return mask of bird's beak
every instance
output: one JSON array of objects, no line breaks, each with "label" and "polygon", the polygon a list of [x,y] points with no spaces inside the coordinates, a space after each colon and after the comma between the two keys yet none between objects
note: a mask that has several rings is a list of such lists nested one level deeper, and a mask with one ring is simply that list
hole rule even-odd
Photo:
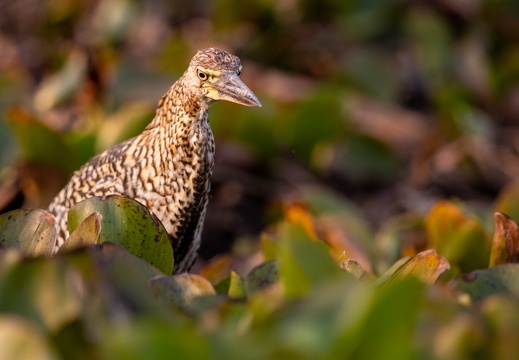
[{"label": "bird's beak", "polygon": [[207,96],[215,100],[225,100],[247,106],[256,106],[260,107],[262,106],[260,102],[253,92],[244,84],[236,73],[232,72],[225,73],[222,73],[211,82],[207,82],[204,86],[209,90]]}]

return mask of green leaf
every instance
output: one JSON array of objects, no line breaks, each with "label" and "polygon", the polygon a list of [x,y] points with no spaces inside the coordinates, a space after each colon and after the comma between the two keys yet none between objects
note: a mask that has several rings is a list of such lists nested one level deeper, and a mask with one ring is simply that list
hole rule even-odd
[{"label": "green leaf", "polygon": [[435,249],[440,255],[444,256],[453,267],[458,268],[463,272],[468,272],[479,268],[483,268],[487,267],[490,254],[490,240],[481,225],[474,219],[465,216],[457,206],[452,203],[445,201],[440,201],[431,210],[427,216],[425,225],[430,247]]},{"label": "green leaf", "polygon": [[76,229],[59,249],[58,254],[68,252],[90,245],[99,244],[100,239],[102,215],[98,212],[94,212],[85,219]]},{"label": "green leaf", "polygon": [[154,295],[165,303],[178,305],[185,308],[189,308],[195,298],[207,295],[215,295],[216,292],[211,283],[201,275],[187,274],[179,274],[172,276],[159,276],[149,280],[150,287]]},{"label": "green leaf", "polygon": [[[341,326],[346,328],[335,342],[334,353],[336,357],[355,359],[416,359],[415,348],[413,342],[413,336],[416,330],[416,324],[421,304],[420,299],[422,295],[424,286],[415,279],[408,278],[375,289],[370,298],[358,299],[357,308],[350,308],[349,314],[344,316],[356,321],[349,327]],[[347,320],[337,318],[337,322]],[[362,305],[360,301],[366,302]]]},{"label": "green leaf", "polygon": [[477,302],[492,295],[507,295],[519,300],[519,283],[517,280],[519,277],[519,264],[514,263],[500,265],[487,269],[474,271],[470,273],[461,275],[454,279],[450,284],[461,293],[467,294],[472,301]]},{"label": "green leaf", "polygon": [[249,272],[245,279],[245,287],[247,295],[251,295],[259,291],[264,291],[270,288],[279,284],[279,260],[270,260],[256,267]]},{"label": "green leaf", "polygon": [[101,337],[101,348],[105,359],[120,359],[131,360],[154,359],[209,359],[214,357],[218,357],[218,351],[210,353],[207,338],[199,329],[191,324],[184,324],[184,326],[173,326],[161,319],[147,318],[142,318],[116,326],[116,324],[103,329],[104,336]]},{"label": "green leaf", "polygon": [[347,260],[341,262],[339,265],[341,268],[351,274],[357,279],[361,278],[361,277],[365,272],[362,266],[355,260],[351,259],[347,259]]},{"label": "green leaf", "polygon": [[85,200],[72,207],[68,216],[69,231],[73,233],[80,223],[94,212],[98,212],[102,215],[100,239],[100,243],[111,242],[122,245],[132,253],[148,262],[166,274],[172,274],[174,263],[172,246],[167,233],[160,221],[143,205],[134,200],[117,195],[111,195],[106,197],[93,197]]},{"label": "green leaf", "polygon": [[228,293],[229,297],[236,299],[238,299],[245,298],[246,294],[245,283],[241,276],[233,271],[231,271],[230,275],[230,279]]},{"label": "green leaf", "polygon": [[289,298],[300,297],[327,281],[347,274],[340,269],[338,265],[332,260],[324,243],[319,242],[310,238],[308,234],[302,227],[293,225],[288,223],[284,223],[281,229],[280,256],[281,263],[280,268],[280,275],[286,296]]},{"label": "green leaf", "polygon": [[21,250],[25,255],[30,257],[43,256],[51,256],[55,244],[56,238],[55,219],[49,212],[39,209],[19,209],[0,215],[0,249],[4,248],[13,247]]},{"label": "green leaf", "polygon": [[71,172],[78,166],[77,161],[77,153],[68,145],[60,134],[51,128],[41,120],[20,109],[12,109],[8,114],[7,120],[15,135],[21,150],[24,159],[29,162],[38,163],[50,164],[58,168],[67,173]]}]

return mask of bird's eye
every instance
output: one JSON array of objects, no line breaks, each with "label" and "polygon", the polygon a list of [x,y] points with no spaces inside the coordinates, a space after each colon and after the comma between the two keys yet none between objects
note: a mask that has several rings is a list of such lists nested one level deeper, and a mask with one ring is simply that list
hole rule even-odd
[{"label": "bird's eye", "polygon": [[236,72],[239,77],[242,75],[242,66],[240,65]]},{"label": "bird's eye", "polygon": [[199,69],[198,68],[198,72],[197,74],[200,80],[204,81],[208,79],[208,74],[203,71]]}]

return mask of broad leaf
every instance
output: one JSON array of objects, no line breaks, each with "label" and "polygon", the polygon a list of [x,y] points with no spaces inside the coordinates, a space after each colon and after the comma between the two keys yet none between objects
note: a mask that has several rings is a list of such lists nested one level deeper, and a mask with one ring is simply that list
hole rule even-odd
[{"label": "broad leaf", "polygon": [[462,293],[468,294],[473,301],[477,302],[489,296],[498,294],[507,295],[519,300],[519,283],[517,280],[519,277],[519,264],[515,263],[495,266],[491,268],[482,270],[477,270],[470,273],[459,276],[451,282],[452,286]]},{"label": "broad leaf", "polygon": [[490,253],[490,240],[481,225],[474,219],[465,216],[457,206],[449,202],[443,201],[437,203],[431,210],[426,219],[426,229],[429,241],[429,247],[434,249],[441,255],[447,259],[453,268],[457,268],[463,272],[468,272],[472,270],[487,267]]},{"label": "broad leaf", "polygon": [[145,260],[166,274],[172,274],[174,262],[172,247],[167,233],[160,221],[143,205],[131,199],[117,195],[112,195],[105,197],[92,197],[77,204],[69,210],[68,220],[69,232],[73,233],[80,223],[94,212],[98,212],[102,215],[100,239],[100,243],[111,242],[122,245],[133,254]]},{"label": "broad leaf", "polygon": [[21,209],[12,211],[8,213],[0,215],[0,249],[10,247],[18,248],[27,256],[33,257],[40,256],[51,256],[55,244],[56,238],[55,219],[49,212],[39,209]]},{"label": "broad leaf", "polygon": [[195,298],[206,295],[215,295],[216,292],[210,282],[205,278],[195,274],[180,274],[172,276],[159,276],[154,278],[149,281],[150,285],[152,291],[158,299],[166,303],[175,304],[184,307],[189,307]]},{"label": "broad leaf", "polygon": [[450,265],[446,259],[438,255],[435,250],[431,249],[422,252],[418,254],[398,269],[388,280],[388,282],[395,280],[401,280],[408,277],[415,277],[427,284],[432,284],[436,282],[441,274],[450,269]]}]

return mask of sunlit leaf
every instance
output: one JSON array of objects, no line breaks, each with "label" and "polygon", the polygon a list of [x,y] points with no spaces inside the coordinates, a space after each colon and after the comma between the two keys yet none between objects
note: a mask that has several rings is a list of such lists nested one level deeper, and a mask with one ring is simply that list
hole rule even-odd
[{"label": "sunlit leaf", "polygon": [[450,202],[442,201],[436,204],[430,211],[426,218],[425,224],[429,242],[429,247],[433,248],[442,256],[444,256],[453,267],[458,267],[463,272],[468,272],[475,269],[487,267],[490,253],[490,240],[482,227],[475,219],[465,216],[457,206]]},{"label": "sunlit leaf", "polygon": [[45,336],[41,331],[28,321],[18,316],[4,314],[0,316],[0,358],[5,359],[30,360],[53,360],[58,358],[56,353],[49,344]]},{"label": "sunlit leaf", "polygon": [[179,274],[172,276],[159,276],[149,280],[151,289],[155,296],[164,302],[178,305],[184,307],[189,307],[194,299],[201,296],[210,295],[215,295],[216,292],[210,282],[205,278],[195,274]]},{"label": "sunlit leaf", "polygon": [[490,257],[490,267],[507,263],[515,263],[519,262],[519,225],[512,219],[506,215],[501,213],[494,213],[495,227]]},{"label": "sunlit leaf", "polygon": [[80,223],[94,212],[102,214],[100,241],[102,243],[107,241],[119,244],[126,248],[133,254],[147,261],[166,274],[171,274],[173,270],[173,250],[167,233],[160,221],[143,205],[131,199],[116,195],[104,197],[93,197],[85,200],[72,207],[68,216],[69,231],[73,233]]},{"label": "sunlit leaf", "polygon": [[347,259],[349,260],[342,261],[339,265],[342,269],[353,275],[354,277],[358,279],[364,274],[364,270],[360,264],[355,260],[351,259]]},{"label": "sunlit leaf", "polygon": [[427,284],[432,284],[436,282],[442,273],[450,269],[450,265],[446,259],[438,255],[434,249],[429,249],[418,254],[402,266],[390,277],[388,281],[399,280],[409,277],[415,277]]},{"label": "sunlit leaf", "polygon": [[79,225],[65,242],[58,250],[58,254],[60,254],[78,249],[88,245],[99,244],[101,229],[102,214],[95,212],[90,215],[83,221]]},{"label": "sunlit leaf", "polygon": [[238,299],[243,298],[245,298],[246,294],[245,284],[243,278],[238,274],[231,270],[230,277],[228,293],[229,297]]},{"label": "sunlit leaf", "polygon": [[56,238],[55,219],[49,212],[39,209],[21,209],[12,211],[8,213],[0,215],[0,249],[5,248],[12,247],[20,249],[26,256],[34,257],[39,256],[51,256],[55,244]]}]

